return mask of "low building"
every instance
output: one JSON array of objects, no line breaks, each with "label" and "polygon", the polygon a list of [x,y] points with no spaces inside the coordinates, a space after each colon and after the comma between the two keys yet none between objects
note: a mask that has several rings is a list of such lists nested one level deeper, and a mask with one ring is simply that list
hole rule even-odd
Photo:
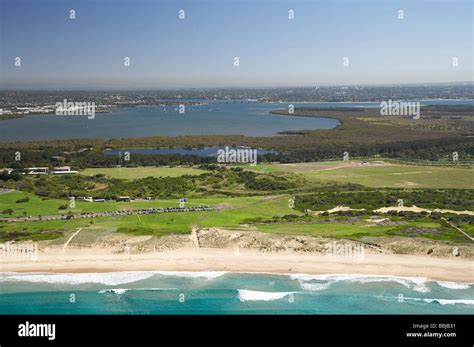
[{"label": "low building", "polygon": [[93,197],[78,197],[76,198],[75,199],[75,200],[79,200],[84,201],[93,202]]},{"label": "low building", "polygon": [[9,176],[13,171],[13,169],[11,168],[0,168],[0,172],[4,172],[8,174]]},{"label": "low building", "polygon": [[130,202],[131,200],[132,199],[128,196],[120,196],[116,198],[116,201],[119,202]]},{"label": "low building", "polygon": [[49,168],[47,167],[33,167],[31,168],[27,168],[26,170],[26,174],[31,175],[48,174],[49,174]]},{"label": "low building", "polygon": [[52,161],[63,162],[67,159],[65,157],[61,156],[53,156],[50,158]]},{"label": "low building", "polygon": [[65,166],[61,167],[55,167],[53,171],[52,170],[52,174],[76,174],[79,172],[74,170],[73,169],[72,171],[70,166]]}]

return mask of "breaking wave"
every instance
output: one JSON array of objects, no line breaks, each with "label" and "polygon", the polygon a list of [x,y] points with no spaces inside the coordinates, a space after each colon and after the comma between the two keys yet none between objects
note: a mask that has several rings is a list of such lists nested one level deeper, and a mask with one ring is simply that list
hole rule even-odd
[{"label": "breaking wave", "polygon": [[188,278],[204,278],[208,280],[214,279],[222,276],[226,274],[227,272],[218,271],[196,272],[174,271],[155,271],[154,274],[157,274],[167,276],[174,276]]},{"label": "breaking wave", "polygon": [[436,283],[440,286],[450,289],[469,289],[471,284],[472,283],[459,283],[453,282],[437,281]]},{"label": "breaking wave", "polygon": [[160,291],[175,290],[179,290],[176,288],[111,288],[109,289],[103,289],[99,291],[99,294],[102,294],[111,293],[119,295],[123,294],[128,291]]},{"label": "breaking wave", "polygon": [[252,301],[271,301],[281,299],[291,295],[292,294],[294,294],[294,292],[267,292],[257,291],[238,289],[238,298],[241,302]]},{"label": "breaking wave", "polygon": [[326,284],[334,282],[347,281],[355,283],[363,283],[386,282],[395,282],[413,290],[425,293],[431,290],[425,285],[429,280],[428,278],[420,277],[407,277],[371,275],[351,274],[336,274],[318,275],[296,274],[289,275],[292,280],[297,280],[301,283],[304,283],[317,280],[322,281],[327,281]]},{"label": "breaking wave", "polygon": [[89,283],[95,283],[109,285],[117,285],[134,282],[150,278],[154,274],[151,272],[105,272],[103,273],[47,273],[27,274],[13,273],[3,274],[0,278],[0,282],[12,282],[21,281],[37,283],[60,284],[73,284],[73,285]]},{"label": "breaking wave", "polygon": [[404,297],[404,300],[421,301],[425,302],[426,303],[437,303],[443,305],[454,305],[459,304],[470,305],[474,305],[474,300],[470,299],[448,299],[428,298],[416,298]]},{"label": "breaking wave", "polygon": [[209,280],[217,278],[226,274],[226,272],[192,272],[170,271],[133,271],[131,272],[112,272],[90,273],[2,273],[0,277],[0,282],[16,282],[20,281],[37,283],[60,284],[69,284],[74,285],[92,283],[110,285],[117,285],[134,282],[147,279],[155,275],[183,277],[184,278],[202,278]]}]

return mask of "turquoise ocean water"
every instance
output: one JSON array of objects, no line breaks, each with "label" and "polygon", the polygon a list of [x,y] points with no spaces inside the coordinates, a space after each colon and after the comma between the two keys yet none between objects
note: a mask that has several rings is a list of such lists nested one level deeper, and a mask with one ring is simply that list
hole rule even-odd
[{"label": "turquoise ocean water", "polygon": [[7,314],[465,314],[474,313],[474,284],[433,281],[425,278],[361,275],[307,275],[301,274],[283,275],[251,273],[196,272],[146,272],[89,273],[73,274],[32,273],[1,273],[0,278],[0,314]]}]

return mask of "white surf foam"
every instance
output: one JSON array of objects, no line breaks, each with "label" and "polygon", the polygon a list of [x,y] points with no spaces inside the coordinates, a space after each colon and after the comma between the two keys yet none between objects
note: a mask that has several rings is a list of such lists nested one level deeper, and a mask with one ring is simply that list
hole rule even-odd
[{"label": "white surf foam", "polygon": [[124,293],[130,289],[117,288],[115,289],[104,289],[99,291],[99,294],[112,293],[119,295]]},{"label": "white surf foam", "polygon": [[238,289],[238,298],[241,302],[250,301],[271,301],[281,299],[294,293],[295,292],[267,292],[257,291]]},{"label": "white surf foam", "polygon": [[168,276],[172,276],[188,278],[204,278],[208,280],[214,279],[222,276],[226,274],[227,272],[212,271],[204,272],[195,272],[175,271],[156,271],[153,273]]},{"label": "white surf foam", "polygon": [[436,283],[441,286],[446,288],[453,289],[469,289],[471,284],[472,283],[461,283],[451,282],[441,281],[437,281]]},{"label": "white surf foam", "polygon": [[37,283],[60,284],[71,284],[73,285],[89,283],[95,283],[109,285],[118,285],[146,279],[155,275],[174,276],[188,278],[203,278],[208,280],[218,278],[228,272],[192,272],[170,271],[134,271],[132,272],[115,272],[93,273],[3,273],[0,277],[0,282],[12,282],[21,281]]},{"label": "white surf foam", "polygon": [[78,285],[76,284],[95,283],[109,285],[117,285],[134,282],[150,278],[154,274],[151,272],[108,272],[106,273],[37,273],[35,274],[11,273],[6,274],[0,277],[0,282],[10,282],[23,281],[37,283],[60,284],[71,284]]},{"label": "white surf foam", "polygon": [[317,291],[328,289],[332,282],[320,283],[307,283],[303,281],[299,281],[299,283],[301,287],[303,290],[316,291]]},{"label": "white surf foam", "polygon": [[404,300],[421,301],[428,303],[435,303],[433,302],[443,305],[454,305],[459,304],[470,305],[474,305],[474,300],[470,299],[448,299],[428,298],[416,298],[404,297]]},{"label": "white surf foam", "polygon": [[173,290],[177,290],[177,288],[125,288],[111,288],[109,289],[103,289],[99,291],[99,294],[113,293],[119,295],[124,293],[128,291],[162,291]]},{"label": "white surf foam", "polygon": [[474,305],[474,300],[464,299],[455,299],[451,300],[447,299],[424,299],[424,301],[429,303],[433,302],[437,302],[442,305],[453,305],[457,304]]},{"label": "white surf foam", "polygon": [[356,274],[331,274],[319,275],[297,274],[289,275],[291,279],[306,282],[314,280],[334,282],[345,281],[360,283],[387,282],[396,282],[410,289],[420,292],[428,292],[431,290],[425,285],[430,279],[423,277],[405,277],[386,275],[387,276]]}]

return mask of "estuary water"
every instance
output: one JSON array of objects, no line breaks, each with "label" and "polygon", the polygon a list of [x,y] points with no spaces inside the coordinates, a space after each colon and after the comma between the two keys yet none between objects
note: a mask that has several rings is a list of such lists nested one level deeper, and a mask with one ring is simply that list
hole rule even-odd
[{"label": "estuary water", "polygon": [[[236,135],[259,136],[272,136],[282,131],[313,129],[330,129],[335,127],[339,124],[338,120],[327,118],[318,118],[283,116],[270,114],[271,110],[288,108],[287,104],[271,103],[227,102],[211,102],[205,105],[191,106],[186,106],[184,115],[179,113],[178,107],[166,106],[129,107],[117,108],[109,113],[96,113],[94,119],[88,119],[87,115],[75,116],[59,116],[54,114],[44,115],[29,115],[22,118],[0,121],[0,141],[18,141],[79,138],[122,138],[156,136],[203,135]],[[309,106],[312,104],[303,104]]]},{"label": "estuary water", "polygon": [[[217,157],[220,149],[225,151],[225,147],[216,147],[194,148],[185,148],[179,147],[177,148],[127,148],[118,150],[112,149],[108,149],[103,152],[105,155],[114,156],[120,156],[121,153],[128,152],[131,154],[154,155],[167,155],[171,154],[186,155],[193,155],[201,157]],[[261,149],[257,149],[257,155],[273,154],[277,154],[278,152],[270,150]],[[239,150],[246,149],[243,147],[238,147],[228,146],[228,150]]]},{"label": "estuary water", "polygon": [[[331,129],[339,125],[339,121],[331,118],[316,118],[272,115],[270,111],[278,109],[287,109],[290,103],[262,103],[242,101],[204,101],[203,105],[186,106],[184,114],[180,114],[177,106],[165,106],[129,107],[117,108],[109,113],[97,113],[93,119],[88,119],[88,116],[29,115],[22,118],[0,121],[0,141],[19,141],[82,138],[122,138],[156,136],[203,135],[227,135],[272,136],[282,131],[320,129]],[[302,107],[367,107],[376,108],[380,107],[380,102],[308,102],[298,103],[294,102],[295,108]],[[465,104],[474,105],[474,100],[421,100],[420,105],[461,105]]]},{"label": "estuary water", "polygon": [[206,272],[146,272],[88,273],[70,274],[36,273],[0,273],[0,314],[468,314],[474,311],[474,285],[430,280],[425,278],[363,275],[321,275]]}]

